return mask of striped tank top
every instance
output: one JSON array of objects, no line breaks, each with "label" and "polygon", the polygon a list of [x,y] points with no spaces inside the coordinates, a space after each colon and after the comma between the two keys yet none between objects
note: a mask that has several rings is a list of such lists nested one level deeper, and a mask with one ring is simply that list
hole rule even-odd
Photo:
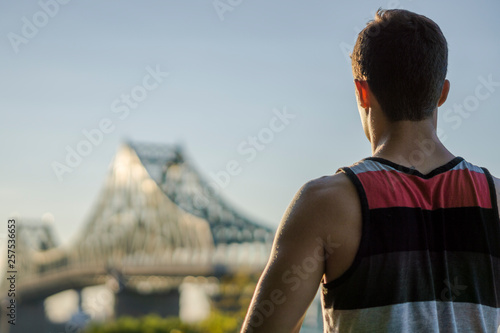
[{"label": "striped tank top", "polygon": [[322,285],[322,297],[325,332],[420,332],[477,332],[500,333],[500,222],[493,179],[487,169],[475,166],[459,157],[425,175],[417,171],[380,158],[371,157],[336,172],[344,172],[355,186],[360,199],[362,212],[362,232],[359,248],[351,267],[339,278]]}]

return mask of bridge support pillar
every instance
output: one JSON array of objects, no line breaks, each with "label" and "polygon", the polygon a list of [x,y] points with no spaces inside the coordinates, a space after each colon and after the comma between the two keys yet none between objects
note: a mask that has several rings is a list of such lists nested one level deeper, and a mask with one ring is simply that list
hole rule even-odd
[{"label": "bridge support pillar", "polygon": [[117,318],[124,315],[135,316],[140,316],[155,313],[163,317],[172,316],[179,316],[180,302],[180,294],[178,289],[172,289],[166,292],[156,292],[149,294],[142,294],[130,289],[124,289],[115,295],[115,317]]}]

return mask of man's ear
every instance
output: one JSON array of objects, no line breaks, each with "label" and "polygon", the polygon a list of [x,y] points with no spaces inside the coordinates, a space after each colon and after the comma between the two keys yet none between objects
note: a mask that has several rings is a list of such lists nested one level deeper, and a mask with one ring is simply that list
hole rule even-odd
[{"label": "man's ear", "polygon": [[444,82],[443,87],[440,98],[438,102],[438,107],[439,107],[446,101],[450,88],[450,84],[449,80],[446,79]]},{"label": "man's ear", "polygon": [[367,81],[355,80],[354,79],[357,94],[359,103],[362,108],[368,108],[370,107],[369,94],[370,94],[369,87]]}]

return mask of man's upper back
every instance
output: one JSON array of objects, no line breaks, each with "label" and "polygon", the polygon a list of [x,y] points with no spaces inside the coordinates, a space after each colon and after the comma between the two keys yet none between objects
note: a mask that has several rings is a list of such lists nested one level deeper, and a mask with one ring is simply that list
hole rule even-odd
[{"label": "man's upper back", "polygon": [[350,223],[343,222],[346,234],[337,237],[347,240],[327,262],[323,290],[325,305],[325,323],[332,331],[353,329],[357,332],[396,331],[463,331],[467,330],[488,332],[500,326],[500,226],[498,204],[494,183],[499,181],[491,177],[487,171],[457,158],[425,175],[383,159],[369,158],[332,177],[345,186],[345,201],[354,203],[343,208],[358,210]]}]

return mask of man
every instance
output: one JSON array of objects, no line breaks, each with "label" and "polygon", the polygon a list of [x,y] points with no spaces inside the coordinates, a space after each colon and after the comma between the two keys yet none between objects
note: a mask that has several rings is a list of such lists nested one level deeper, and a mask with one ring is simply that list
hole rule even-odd
[{"label": "man", "polygon": [[241,332],[298,332],[305,313],[321,284],[325,330],[329,332],[496,332],[500,324],[500,223],[498,207],[500,180],[492,177],[487,170],[473,165],[449,152],[436,135],[437,108],[445,102],[450,88],[447,76],[447,43],[439,27],[430,19],[405,10],[379,10],[375,18],[360,32],[351,57],[357,101],[363,128],[372,148],[372,155],[348,168],[342,168],[334,175],[313,180],[301,188],[287,210],[277,232],[270,259],[256,290]]}]

